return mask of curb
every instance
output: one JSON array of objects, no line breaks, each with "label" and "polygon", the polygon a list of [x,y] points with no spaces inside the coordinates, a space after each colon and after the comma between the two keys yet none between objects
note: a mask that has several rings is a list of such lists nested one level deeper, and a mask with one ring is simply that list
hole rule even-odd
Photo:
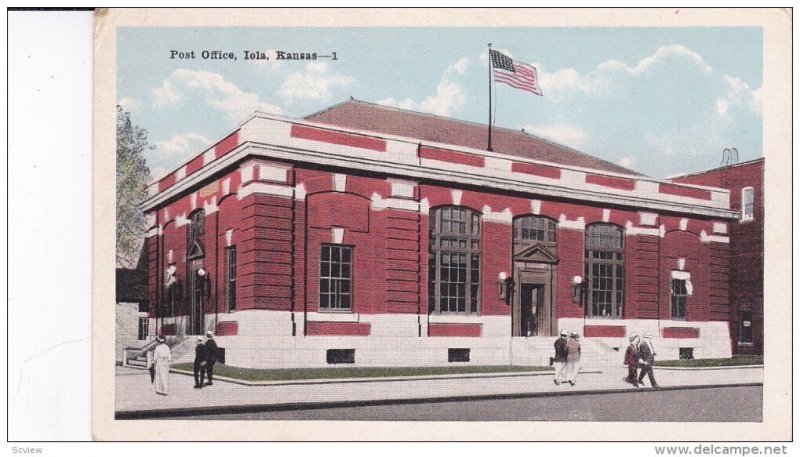
[{"label": "curb", "polygon": [[227,405],[216,406],[126,411],[115,411],[115,420],[125,420],[200,416],[218,414],[229,414],[316,409],[329,409],[351,407],[450,402],[465,401],[496,400],[558,396],[568,396],[625,393],[650,393],[662,391],[683,390],[693,390],[714,388],[745,387],[763,386],[763,383],[733,383],[728,384],[693,385],[687,386],[667,386],[656,389],[649,388],[643,389],[622,388],[618,389],[597,389],[573,391],[549,392],[533,392],[506,394],[489,394],[392,399],[360,400],[354,400],[323,402],[302,402],[269,404]]},{"label": "curb", "polygon": [[707,367],[682,367],[660,366],[654,365],[653,369],[663,370],[686,371],[695,371],[718,370],[748,369],[763,369],[765,365],[745,365],[729,366]]},{"label": "curb", "polygon": [[[295,385],[309,385],[343,383],[391,382],[448,379],[481,379],[499,377],[553,376],[555,371],[536,371],[532,372],[511,372],[458,374],[413,376],[374,377],[370,378],[342,378],[272,381],[247,381],[239,379],[219,376],[214,376],[215,381],[222,381],[242,385],[256,387],[274,386]],[[169,372],[189,376],[193,376],[193,372],[186,370],[173,368]],[[602,370],[587,370],[578,372],[584,374],[595,374],[602,373]]]}]

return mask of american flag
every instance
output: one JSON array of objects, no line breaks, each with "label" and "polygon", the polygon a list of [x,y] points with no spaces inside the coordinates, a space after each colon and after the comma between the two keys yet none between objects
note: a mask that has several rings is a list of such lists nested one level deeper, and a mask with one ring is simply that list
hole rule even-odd
[{"label": "american flag", "polygon": [[530,92],[536,95],[542,96],[541,90],[538,84],[538,78],[536,68],[530,65],[516,61],[498,51],[490,50],[491,64],[494,69],[495,81],[501,82],[515,88]]}]

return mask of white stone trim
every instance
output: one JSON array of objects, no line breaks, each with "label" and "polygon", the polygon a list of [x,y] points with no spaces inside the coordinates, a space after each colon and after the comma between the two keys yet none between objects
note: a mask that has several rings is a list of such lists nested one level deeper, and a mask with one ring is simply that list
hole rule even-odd
[{"label": "white stone trim", "polygon": [[338,173],[333,173],[333,180],[334,190],[338,192],[345,192],[346,188],[347,175]]},{"label": "white stone trim", "polygon": [[295,186],[295,198],[302,201],[305,200],[307,193],[306,194],[306,189],[304,183],[300,183]]},{"label": "white stone trim", "polygon": [[187,165],[184,165],[175,172],[176,182],[186,177],[187,169]]},{"label": "white stone trim", "polygon": [[502,172],[511,173],[512,169],[512,161],[505,158],[486,156],[485,159],[485,167],[500,171]]},{"label": "white stone trim", "polygon": [[664,224],[661,224],[659,227],[659,235],[662,239],[664,237],[666,233],[666,229]]},{"label": "white stone trim", "polygon": [[254,171],[254,165],[252,162],[248,162],[241,167],[240,170],[241,184],[245,184],[253,180],[254,176],[253,177]]},{"label": "white stone trim", "polygon": [[641,235],[656,236],[662,236],[658,228],[654,228],[638,227],[632,225],[634,224],[630,221],[627,221],[625,225],[625,236]]},{"label": "white stone trim", "polygon": [[561,214],[559,218],[558,227],[561,228],[579,230],[585,230],[585,219],[582,215],[575,220],[573,221],[568,220],[565,214]]},{"label": "white stone trim", "polygon": [[[684,270],[686,258],[682,257],[679,257],[676,262],[678,270]],[[685,278],[677,278],[674,274],[675,273],[673,270],[673,278],[680,279],[687,279]]]},{"label": "white stone trim", "polygon": [[428,314],[428,323],[435,324],[482,324],[485,319],[483,316],[477,315],[472,315]]},{"label": "white stone trim", "polygon": [[483,214],[482,219],[486,222],[490,222],[506,224],[512,224],[513,219],[513,215],[509,207],[500,212],[493,212],[490,206],[484,204],[482,211]]},{"label": "white stone trim", "polygon": [[[691,278],[691,273],[689,272],[683,271],[678,271],[672,270],[671,273],[671,277],[672,279],[685,280],[690,280]],[[682,270],[682,267],[680,267],[681,269]]]},{"label": "white stone trim", "polygon": [[371,200],[371,209],[375,211],[381,211],[388,208],[411,211],[419,211],[420,207],[419,203],[413,200],[394,198],[383,199],[378,193],[373,193]]},{"label": "white stone trim", "polygon": [[360,322],[360,313],[331,312],[306,312],[306,322]]},{"label": "white stone trim", "polygon": [[203,207],[206,214],[207,215],[213,214],[219,210],[217,203],[217,197],[215,196],[210,199],[204,201],[204,203]]},{"label": "white stone trim", "polygon": [[146,214],[145,213],[146,227],[149,228],[153,227],[156,223],[156,214],[151,212]]},{"label": "white stone trim", "polygon": [[165,221],[169,221],[169,208],[167,207],[166,206],[163,210],[163,220]]},{"label": "white stone trim", "polygon": [[411,181],[392,179],[386,180],[390,183],[391,187],[391,197],[414,198],[414,190],[417,182]]},{"label": "white stone trim", "polygon": [[710,242],[729,243],[730,240],[728,236],[714,235],[708,235],[705,230],[702,230],[700,236],[701,242]]},{"label": "white stone trim", "polygon": [[682,231],[686,231],[688,226],[688,219],[686,218],[681,218],[679,224],[679,229]]},{"label": "white stone trim", "polygon": [[712,233],[717,234],[727,234],[727,224],[723,222],[716,222],[716,221],[712,223]]},{"label": "white stone trim", "polygon": [[197,208],[198,192],[194,192],[190,194],[190,206],[192,211],[193,211]]},{"label": "white stone trim", "polygon": [[203,166],[205,166],[212,162],[212,161],[216,159],[216,156],[215,147],[211,147],[211,148],[204,152],[203,155]]},{"label": "white stone trim", "polygon": [[176,216],[175,223],[176,227],[181,227],[185,225],[190,224],[190,220],[187,218],[185,213]]},{"label": "white stone trim", "polygon": [[541,200],[533,199],[531,199],[530,202],[531,212],[536,215],[540,215],[542,202]]},{"label": "white stone trim", "polygon": [[345,230],[344,228],[336,227],[332,227],[331,230],[332,242],[335,244],[342,244]]},{"label": "white stone trim", "polygon": [[259,180],[264,180],[282,182],[288,182],[288,171],[293,167],[290,165],[271,163],[258,163],[259,171]]},{"label": "white stone trim", "polygon": [[456,206],[460,206],[461,204],[461,200],[463,195],[463,191],[455,189],[451,189],[452,204]]},{"label": "white stone trim", "polygon": [[419,204],[419,211],[421,214],[428,215],[430,211],[430,204],[428,198],[426,197],[421,200]]},{"label": "white stone trim", "polygon": [[640,211],[639,213],[639,225],[646,226],[657,226],[658,214],[656,213],[648,212],[644,212]]},{"label": "white stone trim", "polygon": [[259,182],[252,182],[245,185],[241,185],[237,193],[237,199],[241,200],[251,194],[255,193],[271,195],[275,196],[292,198],[294,195],[294,190],[290,187],[270,184]]},{"label": "white stone trim", "polygon": [[223,180],[222,181],[222,195],[224,196],[229,194],[230,192],[230,188],[231,178],[227,178]]},{"label": "white stone trim", "polygon": [[605,223],[609,222],[611,213],[611,210],[609,209],[603,209],[602,220]]},{"label": "white stone trim", "polygon": [[230,247],[232,244],[233,229],[228,229],[227,231],[226,229],[225,235],[226,247]]},{"label": "white stone trim", "polygon": [[173,263],[173,257],[174,249],[170,249],[167,254],[168,263]]}]

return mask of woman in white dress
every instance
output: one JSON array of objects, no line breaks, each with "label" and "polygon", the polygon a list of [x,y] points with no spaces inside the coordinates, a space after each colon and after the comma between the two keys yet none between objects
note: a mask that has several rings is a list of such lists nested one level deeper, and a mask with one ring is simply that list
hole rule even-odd
[{"label": "woman in white dress", "polygon": [[166,345],[164,336],[158,336],[157,340],[159,343],[156,347],[153,353],[153,356],[155,368],[155,389],[157,394],[164,395],[168,395],[168,379],[171,361],[171,353],[169,347]]}]

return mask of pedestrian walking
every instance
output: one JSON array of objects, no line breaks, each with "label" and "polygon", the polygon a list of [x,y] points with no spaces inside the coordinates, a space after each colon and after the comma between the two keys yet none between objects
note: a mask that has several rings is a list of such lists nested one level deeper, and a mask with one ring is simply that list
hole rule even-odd
[{"label": "pedestrian walking", "polygon": [[555,355],[553,360],[554,370],[555,368],[554,383],[557,385],[566,381],[566,372],[565,368],[567,360],[567,351],[566,346],[568,339],[566,330],[562,330],[559,338],[554,342]]},{"label": "pedestrian walking", "polygon": [[570,340],[566,343],[567,355],[566,369],[567,373],[567,379],[571,386],[576,385],[576,377],[580,368],[581,346],[578,340],[579,336],[576,332],[572,332],[570,336]]},{"label": "pedestrian walking", "polygon": [[213,368],[218,359],[218,346],[213,338],[214,334],[210,331],[207,331],[206,334],[205,350],[206,360],[206,372],[208,380],[207,386],[213,385]]},{"label": "pedestrian walking", "polygon": [[161,335],[157,337],[158,344],[155,349],[153,355],[155,370],[155,389],[157,394],[164,395],[168,395],[168,379],[170,367],[172,360],[170,349],[166,344],[166,338]]},{"label": "pedestrian walking", "polygon": [[638,368],[639,339],[638,335],[634,335],[629,338],[630,344],[625,352],[624,363],[628,368],[628,376],[624,378],[625,382],[629,383],[638,388],[637,372]]},{"label": "pedestrian walking", "polygon": [[207,364],[206,359],[206,347],[204,344],[204,340],[202,336],[198,336],[195,352],[195,357],[193,365],[193,374],[195,383],[194,388],[201,388],[203,387]]},{"label": "pedestrian walking", "polygon": [[644,385],[643,379],[646,373],[647,374],[652,388],[660,388],[654,377],[653,368],[654,359],[656,354],[652,342],[652,335],[647,333],[643,336],[643,340],[639,345],[639,351],[638,356],[641,369],[638,379],[638,384]]}]

